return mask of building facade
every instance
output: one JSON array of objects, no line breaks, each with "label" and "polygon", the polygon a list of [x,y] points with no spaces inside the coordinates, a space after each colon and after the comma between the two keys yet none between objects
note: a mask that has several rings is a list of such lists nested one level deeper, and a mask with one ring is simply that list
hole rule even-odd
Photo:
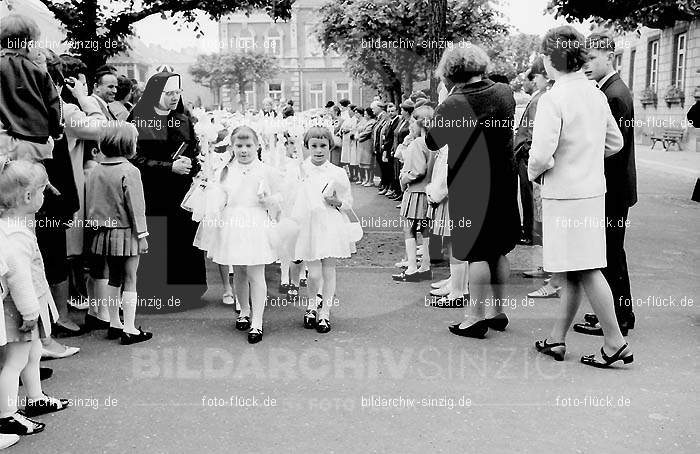
[{"label": "building facade", "polygon": [[[678,22],[673,28],[659,29],[642,28],[637,32],[628,33],[616,39],[616,51],[615,56],[616,68],[625,82],[633,93],[635,109],[635,134],[638,142],[650,145],[652,136],[662,133],[667,129],[680,130],[684,133],[681,145],[683,150],[700,151],[700,133],[686,121],[686,114],[695,102],[696,95],[700,100],[700,19],[692,22]],[[654,148],[661,148],[660,143]]]},{"label": "building facade", "polygon": [[[274,22],[267,14],[259,13],[250,15],[238,14],[226,16],[219,22],[219,38],[221,51],[234,51],[255,50],[265,52],[277,57],[280,72],[271,79],[245,87],[245,107],[259,109],[265,96],[278,100],[293,100],[296,111],[324,107],[328,100],[337,101],[346,98],[359,105],[368,105],[376,93],[374,89],[364,86],[353,78],[344,68],[344,58],[334,52],[324,53],[313,33],[318,22],[318,13],[325,0],[298,0],[293,4],[291,19],[287,22]],[[214,94],[215,102],[224,107],[235,109],[241,108],[237,87],[227,87]]]}]

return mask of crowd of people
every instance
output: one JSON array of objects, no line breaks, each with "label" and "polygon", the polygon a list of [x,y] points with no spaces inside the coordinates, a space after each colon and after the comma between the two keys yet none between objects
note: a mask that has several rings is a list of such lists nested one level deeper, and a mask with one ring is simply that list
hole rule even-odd
[{"label": "crowd of people", "polygon": [[[235,327],[253,344],[262,341],[267,298],[266,265],[280,263],[280,291],[303,304],[303,327],[324,334],[331,331],[331,309],[336,303],[336,263],[354,254],[363,233],[353,208],[353,185],[377,188],[377,196],[397,201],[403,229],[405,255],[392,279],[401,282],[432,281],[430,240],[446,244],[450,265],[450,277],[430,284],[433,307],[467,308],[464,319],[448,327],[452,334],[483,339],[489,330],[504,331],[510,322],[504,310],[510,267],[507,255],[518,244],[542,244],[543,267],[528,276],[553,276],[541,293],[561,292],[562,311],[549,336],[534,345],[539,352],[563,361],[566,337],[585,292],[594,311],[573,328],[581,333],[605,336],[601,353],[580,358],[584,364],[604,368],[634,360],[624,337],[634,325],[624,245],[626,212],[636,201],[633,130],[625,127],[633,117],[631,95],[613,69],[614,42],[607,35],[582,36],[568,25],[549,30],[526,76],[537,88],[516,117],[518,93],[495,77],[487,77],[490,62],[486,52],[475,44],[446,49],[436,72],[442,83],[437,103],[419,90],[396,104],[377,96],[368,107],[355,106],[347,99],[329,102],[324,112],[295,112],[291,101],[277,111],[267,99],[261,112],[232,113],[185,107],[180,75],[168,72],[155,73],[143,88],[107,65],[90,74],[81,60],[28,45],[39,38],[39,29],[30,18],[14,14],[3,19],[1,32],[0,165],[0,272],[2,291],[0,397],[0,435],[3,447],[16,443],[18,436],[41,432],[45,424],[30,418],[65,409],[69,401],[45,395],[40,381],[53,371],[39,366],[41,358],[65,358],[79,352],[55,339],[106,329],[106,339],[130,345],[150,340],[154,334],[139,327],[135,315],[157,301],[157,310],[181,310],[200,306],[206,288],[205,257],[217,265],[223,290],[220,301],[235,308]],[[86,310],[82,326],[74,323],[68,315],[69,304]],[[26,395],[24,409],[17,409],[20,382]]]}]

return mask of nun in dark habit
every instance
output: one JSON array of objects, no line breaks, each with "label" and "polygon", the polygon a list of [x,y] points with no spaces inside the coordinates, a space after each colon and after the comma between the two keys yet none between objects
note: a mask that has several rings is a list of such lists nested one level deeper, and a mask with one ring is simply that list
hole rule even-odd
[{"label": "nun in dark habit", "polygon": [[140,298],[147,298],[139,303],[139,310],[174,311],[200,307],[203,294],[207,290],[204,253],[192,245],[197,226],[191,219],[190,213],[182,209],[180,205],[199,169],[197,158],[199,148],[191,117],[185,110],[181,96],[181,83],[179,74],[162,72],[154,75],[149,79],[141,98],[132,111],[128,120],[135,124],[139,133],[136,156],[131,161],[140,169],[143,182],[149,228],[149,253],[142,256],[139,268],[138,291]]}]

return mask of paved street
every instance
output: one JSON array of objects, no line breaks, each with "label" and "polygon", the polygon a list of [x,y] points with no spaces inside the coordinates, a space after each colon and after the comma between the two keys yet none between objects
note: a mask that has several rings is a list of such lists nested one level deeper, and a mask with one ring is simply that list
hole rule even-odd
[{"label": "paved street", "polygon": [[[333,331],[324,335],[302,328],[303,307],[267,307],[263,341],[252,347],[234,327],[233,310],[215,301],[222,292],[213,266],[209,269],[211,303],[204,308],[181,313],[139,316],[141,324],[156,334],[149,343],[126,347],[102,339],[104,332],[68,340],[83,350],[75,357],[50,363],[56,373],[44,386],[49,394],[74,399],[76,405],[61,413],[39,418],[48,424],[45,433],[24,437],[12,452],[123,453],[224,452],[413,453],[446,452],[603,452],[697,452],[700,292],[698,275],[700,204],[689,200],[700,168],[697,157],[643,150],[638,154],[639,203],[631,209],[627,245],[637,325],[628,338],[636,360],[627,370],[603,371],[580,365],[579,356],[599,350],[602,339],[570,334],[566,361],[561,364],[537,354],[531,344],[548,333],[559,304],[558,298],[524,303],[523,297],[542,283],[518,277],[516,271],[529,268],[540,259],[536,248],[521,248],[513,253],[513,275],[509,287],[511,324],[504,333],[489,332],[486,341],[451,336],[446,325],[461,318],[462,310],[424,307],[428,283],[392,283],[393,263],[401,257],[403,238],[396,227],[369,227],[355,255],[338,270],[338,307],[332,310]],[[396,219],[395,204],[375,195],[375,189],[353,186],[358,214],[363,220]],[[278,267],[268,269],[270,297],[276,297]],[[445,266],[436,268],[436,276],[447,276]]]}]

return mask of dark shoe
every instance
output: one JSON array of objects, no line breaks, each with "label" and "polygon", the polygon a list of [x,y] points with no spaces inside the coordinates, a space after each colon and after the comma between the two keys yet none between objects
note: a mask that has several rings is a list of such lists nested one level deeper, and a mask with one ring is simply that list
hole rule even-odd
[{"label": "dark shoe", "polygon": [[444,297],[436,298],[432,299],[429,303],[431,307],[444,308],[463,308],[465,304],[464,305],[465,298],[461,297],[452,299],[450,299],[446,296],[442,296]]},{"label": "dark shoe", "polygon": [[239,316],[236,321],[235,328],[240,331],[245,331],[250,329],[251,324],[250,317],[248,316]]},{"label": "dark shoe", "polygon": [[486,320],[481,320],[471,325],[466,328],[460,328],[460,322],[449,326],[449,331],[454,334],[459,336],[475,338],[483,339],[488,330],[488,324]]},{"label": "dark shoe", "polygon": [[85,333],[80,327],[78,330],[72,330],[58,323],[54,323],[52,326],[52,333],[53,337],[58,338],[65,338],[79,336]]},{"label": "dark shoe", "polygon": [[549,344],[546,339],[544,340],[535,342],[535,347],[537,351],[546,355],[551,356],[558,361],[563,361],[565,356],[566,350],[565,343],[555,343]]},{"label": "dark shoe", "polygon": [[113,340],[120,339],[123,333],[123,329],[112,327],[110,326],[108,329],[106,339],[111,340]]},{"label": "dark shoe", "polygon": [[100,319],[90,314],[85,315],[84,323],[81,327],[81,334],[84,333],[90,332],[94,330],[101,330],[108,329],[110,325],[109,322]]},{"label": "dark shoe", "polygon": [[317,323],[317,312],[314,310],[307,310],[304,316],[304,328],[308,329],[312,329],[316,327]]},{"label": "dark shoe", "polygon": [[[574,331],[583,334],[595,336],[603,336],[603,331],[600,324],[591,325],[587,323],[578,323],[573,326]],[[623,336],[628,336],[628,330],[626,326],[621,325],[620,330]]]},{"label": "dark shoe", "polygon": [[40,380],[42,381],[51,378],[53,374],[53,370],[52,368],[44,367],[40,367]]},{"label": "dark shoe", "polygon": [[299,287],[298,287],[293,284],[289,284],[287,292],[287,297],[291,300],[295,300],[298,298],[299,294]]},{"label": "dark shoe", "polygon": [[329,320],[327,319],[320,319],[316,325],[316,331],[319,333],[327,333],[332,330],[331,329],[331,325]]},{"label": "dark shoe", "polygon": [[384,195],[389,191],[385,188],[382,188],[378,193],[378,195]]},{"label": "dark shoe", "polygon": [[307,280],[306,278],[302,278],[301,280],[300,278],[300,287],[307,287]]},{"label": "dark shoe", "polygon": [[247,339],[250,344],[254,344],[259,342],[263,339],[263,334],[261,329],[251,328],[248,334],[248,335]]},{"label": "dark shoe", "polygon": [[397,201],[402,201],[403,197],[403,194],[399,193],[392,197],[391,198],[392,200]]},{"label": "dark shoe", "polygon": [[68,407],[69,403],[68,399],[61,399],[50,397],[45,394],[43,398],[35,401],[28,401],[23,412],[26,417],[34,417],[45,414],[61,411]]},{"label": "dark shoe", "polygon": [[291,284],[280,284],[278,288],[278,292],[281,294],[285,294],[288,292],[290,285]]},{"label": "dark shoe", "polygon": [[625,364],[629,364],[634,361],[633,354],[624,352],[628,349],[628,344],[626,343],[610,357],[606,355],[603,347],[600,348],[601,356],[604,361],[602,362],[596,360],[594,355],[586,355],[581,358],[582,363],[593,367],[602,368],[611,368],[612,365],[621,360]]},{"label": "dark shoe", "polygon": [[150,340],[153,335],[151,332],[146,332],[141,330],[141,327],[138,327],[139,333],[137,334],[132,334],[125,332],[122,333],[120,341],[121,345],[130,345]]},{"label": "dark shoe", "polygon": [[543,266],[542,268],[541,266],[536,269],[531,271],[527,271],[522,273],[522,276],[526,278],[547,278],[551,276],[551,273],[544,271]]},{"label": "dark shoe", "polygon": [[392,279],[396,281],[407,282],[418,282],[429,279],[432,279],[432,270],[427,270],[422,272],[418,271],[410,274],[405,271],[399,274],[392,275]]},{"label": "dark shoe", "polygon": [[598,320],[597,316],[593,313],[587,313],[585,314],[584,315],[584,322],[590,325],[594,325],[598,324]]},{"label": "dark shoe", "polygon": [[498,331],[504,331],[509,322],[509,320],[504,312],[486,320],[489,328]]},{"label": "dark shoe", "polygon": [[531,246],[533,245],[533,240],[530,238],[520,238],[520,241],[519,239],[518,244],[522,245]]},{"label": "dark shoe", "polygon": [[16,413],[12,416],[4,418],[0,418],[0,433],[7,434],[27,435],[41,432],[45,429],[45,424],[27,418],[19,413]]},{"label": "dark shoe", "polygon": [[394,191],[392,190],[390,190],[384,193],[384,195],[388,198],[394,197],[397,193]]}]

